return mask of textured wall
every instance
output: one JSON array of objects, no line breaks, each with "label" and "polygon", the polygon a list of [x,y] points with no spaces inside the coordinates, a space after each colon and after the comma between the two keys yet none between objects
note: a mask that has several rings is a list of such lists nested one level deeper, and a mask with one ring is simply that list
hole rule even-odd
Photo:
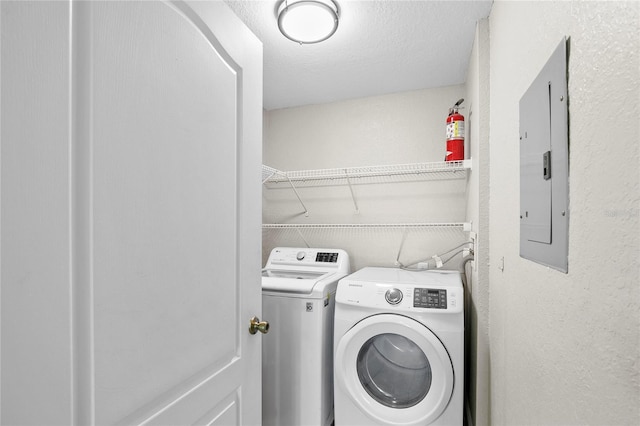
[{"label": "textured wall", "polygon": [[473,268],[467,267],[468,273],[471,269],[472,280],[469,282],[467,294],[470,294],[467,319],[468,343],[467,341],[468,355],[467,365],[469,370],[468,389],[469,411],[473,424],[486,425],[490,423],[489,402],[489,331],[488,327],[489,307],[489,183],[490,160],[489,153],[489,112],[490,106],[489,89],[489,22],[487,18],[478,23],[474,45],[470,59],[466,86],[467,142],[469,146],[468,154],[474,159],[474,167],[470,174],[467,192],[468,199],[467,208],[467,217],[477,235],[475,258]]},{"label": "textured wall", "polygon": [[[491,419],[493,424],[545,424],[640,425],[640,308],[639,274],[640,270],[639,101],[640,4],[636,2],[523,2],[495,1],[490,18],[490,162],[490,232],[491,236],[490,259]],[[519,258],[519,195],[518,101],[563,37],[571,36],[569,68],[570,160],[569,274],[564,274]],[[499,269],[504,257],[504,271]]]},{"label": "textured wall", "polygon": [[265,111],[264,164],[284,170],[292,170],[403,163],[442,161],[445,153],[445,120],[448,110],[464,93],[464,86],[460,85],[351,100],[339,102]]}]

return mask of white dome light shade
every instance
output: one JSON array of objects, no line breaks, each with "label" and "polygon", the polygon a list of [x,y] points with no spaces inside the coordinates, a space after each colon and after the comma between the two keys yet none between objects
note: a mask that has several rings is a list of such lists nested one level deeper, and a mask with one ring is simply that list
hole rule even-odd
[{"label": "white dome light shade", "polygon": [[284,0],[281,4],[278,11],[278,26],[283,35],[291,40],[303,44],[317,43],[326,40],[334,34],[338,26],[338,6],[333,0]]}]

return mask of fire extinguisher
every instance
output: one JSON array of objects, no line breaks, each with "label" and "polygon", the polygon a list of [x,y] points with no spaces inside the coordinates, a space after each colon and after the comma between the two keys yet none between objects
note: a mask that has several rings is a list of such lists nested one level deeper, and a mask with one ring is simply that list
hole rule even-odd
[{"label": "fire extinguisher", "polygon": [[460,99],[455,103],[453,107],[449,109],[449,114],[446,120],[446,152],[445,161],[459,161],[464,160],[464,136],[465,130],[464,115],[459,114],[458,110],[465,99]]}]

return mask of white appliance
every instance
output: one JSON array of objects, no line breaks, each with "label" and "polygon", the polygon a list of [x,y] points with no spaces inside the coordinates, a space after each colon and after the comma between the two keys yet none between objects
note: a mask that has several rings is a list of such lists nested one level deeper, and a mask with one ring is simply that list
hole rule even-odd
[{"label": "white appliance", "polygon": [[269,332],[263,338],[263,393],[262,406],[263,426],[331,425],[333,418],[333,319],[335,307],[335,293],[338,281],[350,272],[349,254],[342,250],[333,249],[289,248],[280,247],[272,250],[262,274],[263,302],[263,316],[270,324]]},{"label": "white appliance", "polygon": [[377,425],[463,425],[464,381],[464,294],[459,271],[409,271],[398,269],[368,267],[340,280],[336,294],[334,387],[335,397],[335,426]]}]

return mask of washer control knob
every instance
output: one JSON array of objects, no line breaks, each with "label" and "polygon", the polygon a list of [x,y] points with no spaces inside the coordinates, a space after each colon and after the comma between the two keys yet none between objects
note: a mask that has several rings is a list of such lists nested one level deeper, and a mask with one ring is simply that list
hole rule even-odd
[{"label": "washer control knob", "polygon": [[402,300],[403,296],[402,292],[398,289],[396,288],[392,288],[394,289],[389,289],[385,294],[385,298],[388,303],[394,305],[399,304]]},{"label": "washer control knob", "polygon": [[299,261],[303,260],[305,258],[306,254],[305,252],[301,251],[297,253],[296,258]]}]

